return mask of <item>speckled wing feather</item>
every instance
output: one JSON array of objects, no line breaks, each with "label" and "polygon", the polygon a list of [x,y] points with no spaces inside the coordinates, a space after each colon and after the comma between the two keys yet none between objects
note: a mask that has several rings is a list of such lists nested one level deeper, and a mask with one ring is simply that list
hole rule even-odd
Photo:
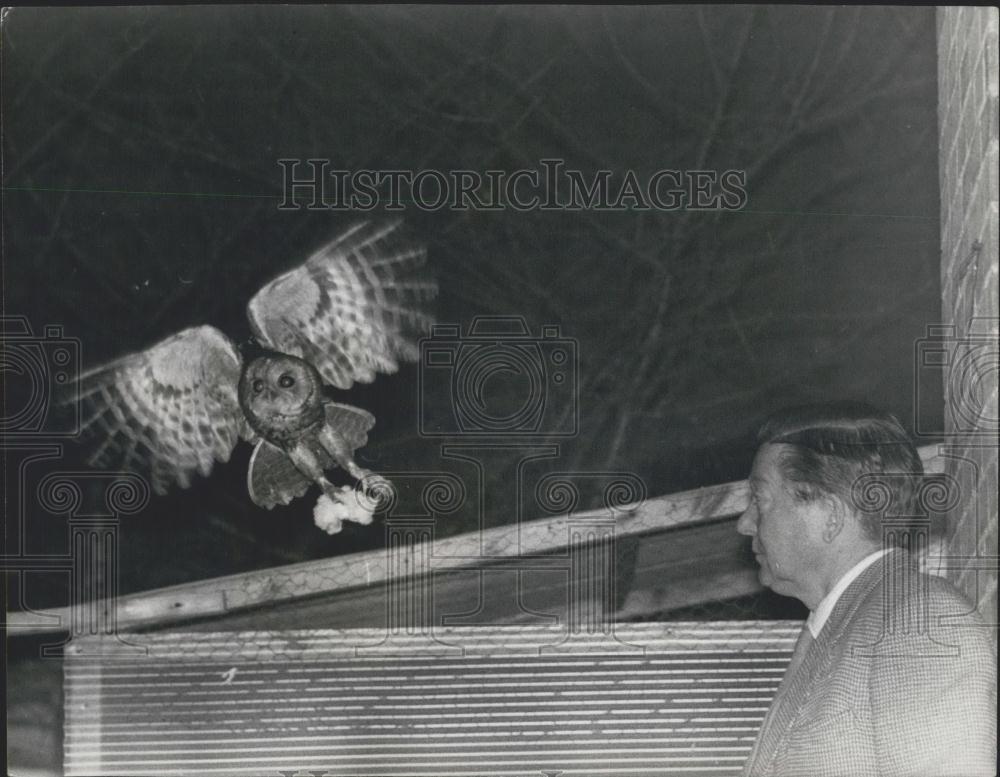
[{"label": "speckled wing feather", "polygon": [[261,439],[252,454],[248,469],[247,484],[249,495],[258,506],[270,509],[278,505],[288,505],[293,499],[303,496],[309,489],[311,481],[296,468],[288,456],[281,448]]},{"label": "speckled wing feather", "polygon": [[142,352],[134,353],[81,375],[78,381],[84,411],[82,424],[86,434],[101,441],[90,459],[91,463],[136,472],[149,478],[155,493],[164,494],[173,482],[187,488],[195,471],[208,476],[215,461],[227,461],[239,437],[252,438],[237,399],[237,387],[241,371],[241,357],[231,341],[214,327],[204,326],[184,330]]},{"label": "speckled wing feather", "polygon": [[266,347],[311,361],[328,384],[344,389],[356,382],[370,383],[377,373],[394,373],[401,361],[414,361],[418,355],[417,339],[425,333],[432,321],[423,304],[436,295],[437,285],[419,273],[425,258],[425,249],[402,239],[398,223],[377,225],[362,223],[351,228],[309,258],[305,263],[265,285],[248,304],[248,315],[255,337]]}]

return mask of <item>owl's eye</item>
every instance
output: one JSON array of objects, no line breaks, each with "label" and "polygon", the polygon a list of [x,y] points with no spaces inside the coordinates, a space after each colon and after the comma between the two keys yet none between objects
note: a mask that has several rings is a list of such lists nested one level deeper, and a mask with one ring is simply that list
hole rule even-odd
[{"label": "owl's eye", "polygon": [[263,390],[264,386],[263,380],[259,379],[255,379],[252,384],[252,388],[255,393],[259,393]]},{"label": "owl's eye", "polygon": [[288,388],[292,387],[295,383],[294,377],[287,373],[280,375],[278,382],[279,386],[283,388]]}]

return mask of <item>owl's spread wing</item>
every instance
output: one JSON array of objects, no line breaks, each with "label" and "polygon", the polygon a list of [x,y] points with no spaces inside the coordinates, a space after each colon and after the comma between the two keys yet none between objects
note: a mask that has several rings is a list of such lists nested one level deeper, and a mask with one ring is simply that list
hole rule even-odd
[{"label": "owl's spread wing", "polygon": [[250,498],[259,506],[270,509],[280,504],[287,505],[294,499],[303,496],[311,486],[311,481],[298,470],[284,451],[261,438],[253,453],[248,467],[247,485]]},{"label": "owl's spread wing", "polygon": [[399,234],[399,223],[376,225],[361,223],[346,231],[299,266],[268,283],[249,301],[248,315],[254,335],[266,347],[308,360],[317,368],[326,383],[346,390],[355,382],[371,383],[378,372],[395,373],[399,362],[418,358],[417,340],[433,322],[423,304],[436,295],[437,285],[418,273],[425,260],[425,248],[408,243]]},{"label": "owl's spread wing", "polygon": [[202,326],[184,330],[141,352],[132,354],[81,375],[78,380],[83,409],[83,429],[101,442],[90,458],[92,464],[134,471],[150,478],[155,493],[163,494],[174,481],[186,489],[195,471],[208,476],[215,460],[227,461],[240,435],[250,440],[252,435],[238,403],[237,388],[241,370],[241,357],[231,341],[214,327]]},{"label": "owl's spread wing", "polygon": [[327,425],[332,427],[350,446],[352,451],[365,446],[367,442],[367,432],[375,425],[375,419],[372,414],[364,410],[349,405],[332,402],[325,402],[325,415]]}]

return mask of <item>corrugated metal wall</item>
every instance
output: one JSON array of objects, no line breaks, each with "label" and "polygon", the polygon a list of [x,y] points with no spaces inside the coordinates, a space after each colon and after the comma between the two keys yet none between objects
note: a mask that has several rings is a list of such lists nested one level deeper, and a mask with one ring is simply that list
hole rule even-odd
[{"label": "corrugated metal wall", "polygon": [[799,621],[739,622],[621,624],[611,637],[594,633],[568,639],[565,628],[481,627],[443,629],[428,635],[392,635],[373,629],[295,631],[137,634],[126,638],[142,650],[83,642],[66,652],[66,775],[271,775],[314,772],[331,775],[537,775],[547,771],[570,775],[726,775],[738,773],[791,654]]}]

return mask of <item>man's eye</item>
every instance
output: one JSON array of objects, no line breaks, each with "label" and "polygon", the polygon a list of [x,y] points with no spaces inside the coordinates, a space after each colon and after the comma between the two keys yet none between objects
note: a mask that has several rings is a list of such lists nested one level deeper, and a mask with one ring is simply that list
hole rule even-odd
[{"label": "man's eye", "polygon": [[286,373],[280,376],[278,382],[280,387],[285,388],[289,388],[294,385],[295,379],[291,375]]},{"label": "man's eye", "polygon": [[252,384],[252,388],[255,393],[259,393],[263,390],[264,386],[263,380],[259,379],[255,379]]}]

